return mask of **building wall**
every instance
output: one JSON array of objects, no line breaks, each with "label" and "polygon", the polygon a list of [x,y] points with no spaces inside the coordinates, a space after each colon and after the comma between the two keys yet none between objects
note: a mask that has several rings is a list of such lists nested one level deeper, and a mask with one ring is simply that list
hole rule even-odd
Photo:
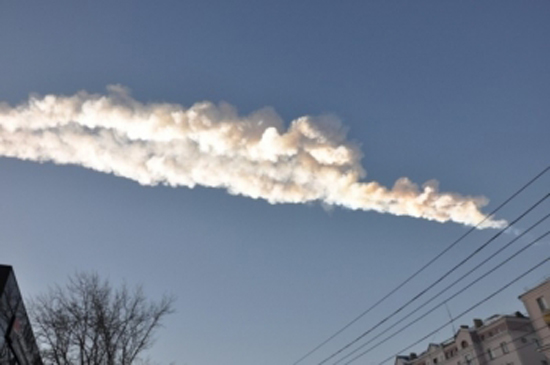
[{"label": "building wall", "polygon": [[455,356],[449,358],[445,364],[457,364],[459,360],[463,364],[467,364],[469,360],[469,365],[479,365],[484,358],[483,350],[480,347],[478,341],[477,334],[471,331],[467,326],[462,326],[455,336],[455,342],[458,352]]},{"label": "building wall", "polygon": [[499,316],[493,318],[485,324],[481,324],[476,328],[461,327],[454,338],[441,344],[430,344],[427,350],[414,358],[403,356],[396,359],[395,365],[518,365],[546,365],[544,355],[537,351],[534,340],[536,335],[529,319],[521,316]]},{"label": "building wall", "polygon": [[[512,364],[516,365],[527,364],[533,364],[522,361],[521,353],[526,351],[520,346],[515,346],[514,339],[518,337],[518,333],[502,332],[489,339],[484,341],[483,348],[485,355],[485,364]],[[490,358],[489,354],[489,350],[492,352],[493,359]],[[532,351],[536,357],[536,351]]]},{"label": "building wall", "polygon": [[[550,359],[550,327],[548,321],[544,319],[544,314],[550,314],[550,280],[546,280],[546,281],[534,288],[528,291],[519,297],[522,301],[532,321],[533,326],[536,330],[541,346],[541,351],[545,354],[548,359]],[[545,310],[543,310],[537,301],[539,299],[549,307]]]}]

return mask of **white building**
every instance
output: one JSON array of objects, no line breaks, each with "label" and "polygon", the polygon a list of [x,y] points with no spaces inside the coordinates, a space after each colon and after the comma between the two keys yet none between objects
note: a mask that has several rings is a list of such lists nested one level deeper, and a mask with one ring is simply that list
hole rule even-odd
[{"label": "white building", "polygon": [[538,351],[539,341],[530,319],[517,312],[515,315],[496,315],[489,318],[484,322],[478,319],[474,319],[474,327],[461,326],[453,338],[439,344],[430,344],[427,350],[418,355],[412,353],[407,356],[398,356],[395,361],[395,365],[431,365],[435,364],[442,365],[548,365],[547,360],[543,354]]},{"label": "white building", "polygon": [[550,279],[545,281],[521,295],[519,298],[523,303],[531,319],[533,326],[537,333],[541,346],[539,350],[546,355],[547,358],[550,359],[550,298]]}]

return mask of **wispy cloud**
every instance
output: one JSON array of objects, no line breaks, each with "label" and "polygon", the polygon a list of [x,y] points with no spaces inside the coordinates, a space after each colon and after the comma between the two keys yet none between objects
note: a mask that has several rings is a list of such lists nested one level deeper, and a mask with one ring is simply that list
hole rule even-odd
[{"label": "wispy cloud", "polygon": [[[419,186],[402,177],[390,189],[372,181],[365,181],[366,173],[361,163],[362,154],[358,146],[346,139],[346,130],[334,116],[305,116],[292,121],[288,127],[272,109],[266,108],[245,116],[240,116],[234,107],[228,104],[198,103],[189,108],[177,104],[159,103],[142,103],[132,98],[124,87],[110,86],[106,95],[95,95],[82,92],[72,96],[49,95],[42,97],[33,96],[25,103],[14,107],[0,103],[0,155],[35,161],[51,161],[58,164],[73,164],[131,179],[145,185],[165,184],[192,188],[197,185],[225,189],[232,194],[265,200],[271,203],[298,203],[315,202],[354,209],[421,218],[441,222],[452,221],[473,227],[486,217],[480,210],[487,202],[486,198],[439,192],[437,181],[431,181]],[[489,218],[479,228],[499,228],[506,226],[506,221]]]}]

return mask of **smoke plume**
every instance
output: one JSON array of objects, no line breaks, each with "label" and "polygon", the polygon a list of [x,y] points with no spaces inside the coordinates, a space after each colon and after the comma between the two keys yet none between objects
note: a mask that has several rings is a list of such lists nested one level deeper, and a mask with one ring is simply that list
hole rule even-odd
[{"label": "smoke plume", "polygon": [[[172,186],[225,188],[232,194],[265,200],[271,203],[298,203],[315,202],[347,208],[421,218],[441,222],[452,221],[473,227],[486,217],[480,210],[487,202],[485,198],[438,192],[437,181],[429,181],[420,187],[406,178],[399,178],[391,189],[374,182],[364,181],[366,173],[361,164],[362,153],[357,145],[346,140],[346,131],[336,118],[327,116],[315,117],[305,116],[292,121],[288,127],[272,109],[266,108],[245,116],[239,116],[235,108],[228,104],[198,103],[187,109],[178,104],[158,103],[144,104],[132,98],[125,88],[110,85],[108,95],[96,95],[80,92],[72,96],[31,96],[26,103],[14,107],[0,103],[0,156],[36,161],[49,161],[59,164],[73,164],[131,179],[145,185],[165,184]],[[505,226],[506,222],[489,217],[479,228],[497,228]]]}]

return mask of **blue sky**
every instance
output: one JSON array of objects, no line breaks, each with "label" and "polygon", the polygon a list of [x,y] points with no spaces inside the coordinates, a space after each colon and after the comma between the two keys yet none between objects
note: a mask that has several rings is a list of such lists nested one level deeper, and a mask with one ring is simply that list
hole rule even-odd
[{"label": "blue sky", "polygon": [[[490,198],[486,213],[549,164],[550,92],[549,2],[543,1],[520,2],[502,1],[288,2],[240,1],[86,2],[52,1],[35,3],[5,2],[0,3],[0,100],[13,106],[25,101],[30,93],[71,95],[80,90],[104,94],[109,84],[121,84],[131,89],[133,98],[142,102],[169,102],[188,106],[204,100],[231,103],[244,115],[266,106],[273,107],[287,124],[304,115],[335,114],[349,130],[348,139],[361,146],[367,179],[388,186],[404,175],[419,184],[437,178],[441,190]],[[368,307],[466,230],[463,225],[339,208],[326,209],[318,203],[273,205],[263,201],[227,194],[223,189],[150,186],[83,168],[0,158],[0,262],[14,265],[21,289],[29,297],[61,281],[77,270],[95,270],[116,282],[141,283],[153,298],[169,292],[178,296],[177,311],[166,323],[149,355],[160,363],[199,365],[230,364],[290,364]],[[306,362],[313,364],[373,324],[490,236],[495,230],[478,231],[398,294]],[[470,292],[448,305],[455,314],[548,255],[548,244],[540,244]],[[546,266],[463,320],[522,309],[516,296],[549,272]],[[362,360],[367,365],[386,357],[449,318],[443,310]],[[510,220],[548,191],[550,176],[545,176],[497,216]],[[518,226],[525,227],[548,210],[548,202]],[[450,328],[434,336],[435,342],[451,336]],[[509,239],[502,237],[488,253]],[[548,229],[548,223],[534,234]]]}]

